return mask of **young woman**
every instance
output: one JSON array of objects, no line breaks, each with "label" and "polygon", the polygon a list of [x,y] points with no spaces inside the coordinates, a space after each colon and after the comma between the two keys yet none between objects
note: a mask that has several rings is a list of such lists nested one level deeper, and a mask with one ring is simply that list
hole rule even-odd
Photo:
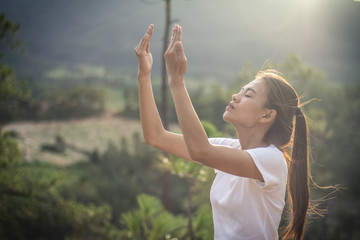
[{"label": "young woman", "polygon": [[[223,115],[223,119],[234,126],[238,139],[220,138],[208,139],[190,100],[184,81],[184,77],[187,67],[187,60],[184,53],[182,43],[182,30],[180,26],[175,25],[170,43],[165,55],[169,84],[182,134],[177,134],[167,131],[163,127],[154,99],[151,82],[152,56],[149,49],[150,41],[153,31],[153,25],[150,25],[145,35],[135,49],[138,65],[139,99],[141,121],[145,142],[161,150],[187,160],[203,164],[217,170],[217,174],[212,186],[210,196],[213,211],[214,231],[214,239],[278,239],[278,229],[285,202],[286,187],[288,184],[289,198],[292,215],[292,219],[285,234],[284,239],[302,239],[309,202],[309,185],[307,141],[307,129],[305,117],[299,107],[299,98],[294,89],[275,71],[271,70],[259,72],[255,79],[242,88],[239,92],[233,95]],[[291,156],[287,159],[287,153],[291,142]],[[286,159],[289,163],[289,173],[287,168]]]}]

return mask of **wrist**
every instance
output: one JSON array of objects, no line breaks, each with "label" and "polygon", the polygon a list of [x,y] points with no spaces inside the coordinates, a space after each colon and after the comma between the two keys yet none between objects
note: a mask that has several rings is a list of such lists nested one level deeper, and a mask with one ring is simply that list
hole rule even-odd
[{"label": "wrist", "polygon": [[170,88],[183,87],[185,84],[184,77],[182,76],[169,76],[169,84]]},{"label": "wrist", "polygon": [[144,79],[148,79],[151,78],[151,72],[138,72],[138,76],[137,74],[138,80]]}]

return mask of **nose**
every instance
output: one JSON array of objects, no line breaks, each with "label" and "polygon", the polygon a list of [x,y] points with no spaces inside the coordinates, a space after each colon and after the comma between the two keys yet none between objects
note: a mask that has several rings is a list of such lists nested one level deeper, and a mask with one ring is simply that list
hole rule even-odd
[{"label": "nose", "polygon": [[235,94],[232,95],[232,100],[236,102],[239,102],[237,101],[241,98],[239,98],[239,93]]}]

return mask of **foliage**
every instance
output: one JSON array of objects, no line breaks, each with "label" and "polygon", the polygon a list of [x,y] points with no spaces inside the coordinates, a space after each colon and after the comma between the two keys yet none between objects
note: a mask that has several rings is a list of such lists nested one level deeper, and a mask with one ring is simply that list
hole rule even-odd
[{"label": "foliage", "polygon": [[[163,158],[160,167],[164,168],[171,172],[171,173],[176,175],[182,178],[193,179],[200,180],[198,181],[204,182],[208,181],[211,177],[212,169],[204,165],[184,160],[180,158],[173,155],[169,155],[169,159]],[[220,135],[215,126],[210,123],[206,121],[202,121],[202,124],[206,132],[208,137],[215,137]]]},{"label": "foliage", "polygon": [[124,102],[125,104],[124,109],[121,110],[120,115],[133,118],[139,118],[139,111],[138,96],[138,92],[136,88],[132,88],[128,87],[123,90],[123,96]]},{"label": "foliage", "polygon": [[27,85],[25,81],[18,80],[14,71],[8,66],[0,62],[0,123],[4,123],[15,119],[23,116],[25,110],[29,108],[30,98],[30,92]]},{"label": "foliage", "polygon": [[62,154],[64,154],[65,151],[67,146],[63,138],[59,135],[55,137],[55,143],[53,144],[42,144],[41,146],[41,150],[43,151],[47,151]]},{"label": "foliage", "polygon": [[[186,207],[188,226],[187,226],[189,238],[192,239],[209,239],[206,237],[212,236],[212,216],[207,214],[206,211],[208,205],[208,201],[203,201],[197,202],[197,206],[199,207],[197,216],[194,216],[194,189],[200,185],[204,187],[205,185],[203,183],[209,182],[214,176],[214,170],[204,165],[188,161],[172,155],[169,155],[169,159],[163,158],[162,162],[161,167],[168,170],[173,174],[181,178],[185,178],[188,182],[188,192],[187,196]],[[202,124],[206,132],[208,137],[215,137],[220,135],[215,126],[208,122],[203,120]],[[211,190],[207,187],[207,193]]]},{"label": "foliage", "polygon": [[198,207],[195,217],[193,226],[195,235],[195,239],[203,240],[212,239],[214,235],[213,229],[213,225],[212,212],[210,204],[203,204]]},{"label": "foliage", "polygon": [[5,133],[0,133],[0,172],[7,169],[17,165],[21,162],[21,157],[22,157],[20,149],[18,147],[17,143],[13,138],[9,132],[3,132]]},{"label": "foliage", "polygon": [[110,142],[107,149],[102,154],[96,150],[88,154],[89,161],[83,162],[68,166],[67,171],[71,177],[59,189],[61,195],[84,203],[109,204],[112,208],[113,215],[111,221],[115,224],[122,213],[127,210],[135,207],[136,201],[136,196],[143,192],[148,193],[156,193],[160,192],[161,182],[159,171],[151,170],[158,153],[144,143],[140,138],[139,133],[134,133],[131,143],[127,138],[122,138],[119,145]]},{"label": "foliage", "polygon": [[147,239],[151,240],[164,239],[176,239],[182,237],[186,232],[186,221],[184,217],[180,216],[174,216],[170,213],[164,210],[160,201],[156,198],[149,195],[141,194],[137,198],[139,209],[125,213],[122,215],[124,223],[126,227],[125,234],[128,238],[126,239]]},{"label": "foliage", "polygon": [[45,110],[44,118],[57,119],[64,119],[84,117],[100,113],[104,110],[105,94],[104,90],[83,85],[81,85],[69,90],[56,90],[49,99],[48,104]]},{"label": "foliage", "polygon": [[60,196],[56,190],[59,184],[61,184],[65,176],[64,172],[52,166],[47,166],[43,164],[28,164],[20,162],[21,156],[15,140],[6,132],[1,135],[0,144],[0,216],[0,239],[7,239],[81,239],[90,237],[93,239],[118,239],[118,231],[111,223],[111,208],[106,204],[98,206],[91,204],[85,205],[72,200],[67,200]]},{"label": "foliage", "polygon": [[[4,63],[3,62],[5,54],[6,47],[8,47],[12,50],[20,48],[24,49],[22,41],[16,39],[16,35],[20,28],[20,24],[15,24],[10,20],[6,18],[5,14],[0,13],[0,124],[7,122],[11,120],[15,120],[13,116],[19,117],[24,114],[24,109],[28,109],[30,93],[27,85],[25,81],[21,81],[17,79],[14,70]],[[8,114],[14,112],[16,112],[13,114]]]},{"label": "foliage", "polygon": [[16,78],[15,72],[8,66],[0,64],[0,124],[3,124],[7,122],[12,121],[23,118],[27,118],[32,115],[35,108],[31,99],[31,94],[29,90],[28,86],[25,81],[20,80]]},{"label": "foliage", "polygon": [[207,204],[200,206],[195,216],[193,229],[194,233],[193,239],[191,237],[188,231],[186,218],[180,215],[176,216],[165,210],[157,198],[146,194],[142,194],[137,197],[139,208],[135,210],[126,212],[122,216],[122,222],[126,228],[122,231],[124,236],[128,237],[125,239],[191,239],[205,240],[213,238],[212,223],[212,216],[210,206]]},{"label": "foliage", "polygon": [[4,58],[5,54],[3,51],[5,51],[5,47],[7,46],[12,50],[22,47],[23,51],[24,49],[23,44],[21,40],[16,39],[16,35],[20,29],[20,24],[14,24],[11,20],[7,19],[4,13],[0,13],[0,61]]},{"label": "foliage", "polygon": [[[50,88],[42,86],[41,95],[48,97],[44,99],[38,98],[34,98],[26,82],[22,80],[17,79],[15,71],[2,62],[5,55],[5,50],[7,46],[12,50],[21,48],[24,50],[22,41],[16,39],[16,35],[20,28],[20,24],[15,24],[10,20],[6,18],[5,14],[0,13],[0,123],[5,123],[21,119],[64,119],[84,117],[100,113],[104,110],[105,98],[105,94],[103,90],[85,85],[79,85],[73,88],[73,81],[70,89],[58,89],[48,94]],[[51,86],[47,83],[42,85]]]},{"label": "foliage", "polygon": [[217,83],[213,83],[206,86],[200,86],[196,89],[190,92],[190,95],[192,99],[194,107],[197,111],[199,118],[204,121],[210,122],[218,128],[218,129],[223,130],[225,123],[222,118],[225,108],[229,100],[226,93],[225,89]]}]

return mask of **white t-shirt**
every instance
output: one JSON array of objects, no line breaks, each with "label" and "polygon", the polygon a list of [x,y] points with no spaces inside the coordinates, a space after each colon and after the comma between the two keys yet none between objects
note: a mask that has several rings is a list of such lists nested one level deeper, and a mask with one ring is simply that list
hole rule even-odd
[{"label": "white t-shirt", "polygon": [[[285,198],[287,174],[287,166],[282,152],[272,144],[268,146],[245,150],[250,154],[255,164],[263,177],[264,181],[232,175],[218,170],[211,188],[210,197],[213,212],[214,230],[214,240],[258,240],[267,239],[271,240],[278,239],[278,229],[282,213],[285,203]],[[210,143],[216,145],[224,145],[235,148],[242,149],[238,139],[220,138],[209,138]]]}]

